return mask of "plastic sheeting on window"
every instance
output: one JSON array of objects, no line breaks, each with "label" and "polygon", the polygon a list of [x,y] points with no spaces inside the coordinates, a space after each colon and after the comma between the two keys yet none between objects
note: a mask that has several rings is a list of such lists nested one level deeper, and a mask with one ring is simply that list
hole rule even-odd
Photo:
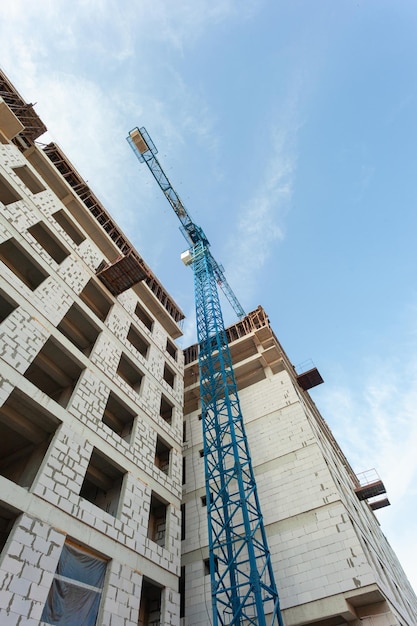
[{"label": "plastic sheeting on window", "polygon": [[41,620],[55,626],[95,626],[107,563],[101,559],[93,556],[69,544],[65,544],[63,548],[57,568],[42,615]]}]

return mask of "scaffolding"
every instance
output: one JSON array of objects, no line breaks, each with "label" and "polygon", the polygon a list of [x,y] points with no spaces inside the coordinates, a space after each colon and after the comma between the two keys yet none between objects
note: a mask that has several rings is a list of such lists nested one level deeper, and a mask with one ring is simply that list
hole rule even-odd
[{"label": "scaffolding", "polygon": [[45,133],[47,129],[45,125],[37,114],[34,109],[34,104],[25,102],[24,100],[0,68],[0,95],[8,106],[24,127],[12,141],[20,150],[24,150],[32,146],[35,140]]}]

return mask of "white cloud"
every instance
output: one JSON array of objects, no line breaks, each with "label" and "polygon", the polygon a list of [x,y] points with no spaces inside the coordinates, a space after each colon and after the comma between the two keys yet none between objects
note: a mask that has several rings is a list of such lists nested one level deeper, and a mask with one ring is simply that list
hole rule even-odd
[{"label": "white cloud", "polygon": [[274,244],[284,238],[284,229],[285,217],[291,205],[297,158],[296,151],[296,144],[298,125],[287,120],[274,128],[270,133],[271,143],[261,179],[257,188],[253,195],[240,210],[241,216],[237,224],[235,233],[232,239],[230,247],[233,251],[233,255],[228,264],[228,274],[231,284],[239,286],[239,293],[249,301],[261,273],[272,252]]},{"label": "white cloud", "polygon": [[[101,168],[105,160],[117,169],[114,162],[123,150],[113,153],[132,126],[142,123],[146,110],[146,124],[150,130],[157,128],[166,151],[184,145],[184,137],[192,134],[211,149],[216,147],[213,130],[214,120],[203,97],[189,87],[170,61],[170,48],[192,44],[210,28],[227,19],[243,19],[236,0],[182,0],[174,3],[158,0],[152,2],[104,0],[85,0],[72,3],[70,12],[64,0],[44,2],[40,13],[39,4],[23,0],[0,6],[0,49],[4,68],[25,98],[38,101],[37,110],[57,141],[76,165],[89,160],[87,173]],[[109,183],[108,175],[97,180],[105,186]]]},{"label": "white cloud", "polygon": [[370,465],[379,468],[384,480],[393,487],[396,499],[403,497],[414,478],[417,478],[417,456],[413,453],[417,446],[417,361],[411,358],[403,363],[380,362],[371,364],[372,370],[365,377],[363,386],[355,391],[349,387],[324,390],[321,402],[338,439],[342,442],[343,449],[348,450],[348,456],[357,471],[369,469]]},{"label": "white cloud", "polygon": [[37,102],[36,110],[49,129],[49,134],[41,140],[57,142],[123,228],[129,232],[136,247],[142,248],[149,263],[155,266],[164,247],[166,220],[160,223],[160,239],[147,251],[148,237],[146,231],[151,221],[147,218],[152,210],[152,200],[158,192],[150,178],[142,174],[125,141],[126,134],[133,126],[145,123],[151,133],[158,131],[158,142],[178,159],[186,137],[192,135],[211,150],[217,150],[213,129],[214,120],[203,97],[189,87],[170,61],[169,47],[190,45],[210,27],[235,15],[241,17],[234,1],[183,0],[174,4],[159,0],[152,2],[124,2],[93,0],[74,2],[69,12],[66,1],[59,0],[44,3],[40,14],[38,4],[23,0],[3,4],[0,9],[0,47],[5,70],[25,99]]},{"label": "white cloud", "polygon": [[377,514],[382,524],[382,528],[397,554],[412,584],[417,588],[417,575],[415,571],[415,563],[417,559],[417,546],[402,529],[404,520],[414,517],[417,501],[417,359],[410,344],[408,353],[401,358],[388,355],[383,359],[369,361],[363,376],[363,384],[355,389],[348,386],[326,389],[321,392],[320,408],[330,425],[340,446],[356,472],[375,468],[386,486],[391,507],[382,510]]}]

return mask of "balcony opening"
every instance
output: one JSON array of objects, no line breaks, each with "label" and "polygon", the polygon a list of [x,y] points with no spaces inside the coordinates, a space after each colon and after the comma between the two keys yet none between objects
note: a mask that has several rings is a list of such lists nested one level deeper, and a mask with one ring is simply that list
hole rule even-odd
[{"label": "balcony opening", "polygon": [[172,423],[173,409],[173,405],[162,395],[161,399],[160,408],[160,415],[164,421],[171,425]]},{"label": "balcony opening", "polygon": [[0,323],[4,321],[19,305],[6,293],[0,288]]},{"label": "balcony opening", "polygon": [[64,210],[60,210],[51,215],[55,220],[78,247],[86,238],[83,234],[78,228],[70,217],[66,214]]},{"label": "balcony opening", "polygon": [[168,475],[170,467],[170,456],[172,448],[167,445],[158,435],[157,437],[156,447],[155,454],[155,459],[154,463],[161,471]]},{"label": "balcony opening", "polygon": [[14,203],[22,198],[20,194],[14,189],[4,177],[0,173],[0,201],[4,205],[8,205]]},{"label": "balcony opening", "polygon": [[5,545],[16,520],[20,516],[21,512],[5,503],[0,501],[0,553],[1,553]]},{"label": "balcony opening", "polygon": [[161,612],[162,588],[153,583],[144,577],[142,585],[139,614],[138,626],[159,626],[161,623]]},{"label": "balcony opening", "polygon": [[133,346],[143,357],[147,358],[150,343],[146,342],[138,330],[131,324],[127,337],[128,340]]},{"label": "balcony opening", "polygon": [[13,168],[13,172],[17,175],[26,187],[34,194],[40,193],[45,190],[44,186],[38,178],[27,165],[17,167]]},{"label": "balcony opening", "polygon": [[147,537],[160,546],[165,548],[166,528],[167,505],[164,501],[153,492],[152,491],[150,506],[150,510]]},{"label": "balcony opening", "polygon": [[175,374],[171,368],[170,368],[166,363],[164,367],[163,378],[168,385],[173,388],[174,387],[175,379]]},{"label": "balcony opening", "polygon": [[177,348],[174,343],[167,339],[166,348],[166,350],[171,357],[175,360],[177,359]]},{"label": "balcony opening", "polygon": [[70,253],[67,249],[42,221],[40,221],[28,229],[28,231],[56,263],[60,264],[68,257]]},{"label": "balcony opening", "polygon": [[91,351],[100,332],[100,330],[89,317],[77,304],[73,304],[70,308],[57,327],[59,331],[83,353],[87,356],[91,353]]},{"label": "balcony opening", "polygon": [[117,518],[119,504],[123,481],[126,472],[117,465],[102,453],[94,448],[80,492],[80,496],[111,515]]},{"label": "balcony opening", "polygon": [[24,374],[24,377],[62,406],[66,407],[79,378],[84,368],[75,358],[74,356],[66,351],[51,337],[40,351]]},{"label": "balcony opening", "polygon": [[124,353],[123,355],[122,353],[117,370],[117,373],[132,389],[138,393],[140,393],[141,382],[143,378],[143,374]]},{"label": "balcony opening", "polygon": [[135,314],[138,318],[144,325],[150,331],[152,331],[153,325],[153,320],[139,303],[137,303],[135,310]]},{"label": "balcony opening", "polygon": [[46,272],[13,237],[0,244],[0,259],[29,289],[34,290],[48,277],[48,273]]},{"label": "balcony opening", "polygon": [[93,312],[101,321],[105,320],[113,303],[111,299],[106,294],[103,289],[92,279],[91,278],[79,295],[81,299]]},{"label": "balcony opening", "polygon": [[61,422],[55,417],[23,394],[15,389],[0,409],[0,474],[6,478],[25,488],[30,488],[40,467],[55,432]]},{"label": "balcony opening", "polygon": [[136,416],[134,412],[129,409],[112,391],[110,394],[105,408],[102,420],[105,425],[107,426],[128,443],[130,442],[134,420]]}]

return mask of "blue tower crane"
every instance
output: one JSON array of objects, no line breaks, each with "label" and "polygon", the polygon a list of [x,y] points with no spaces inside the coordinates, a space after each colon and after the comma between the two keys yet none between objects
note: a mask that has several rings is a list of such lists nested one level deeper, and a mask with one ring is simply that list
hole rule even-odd
[{"label": "blue tower crane", "polygon": [[206,498],[207,507],[213,626],[283,626],[279,602],[248,444],[217,287],[219,285],[239,317],[243,317],[245,313],[227,282],[223,269],[212,256],[209,242],[202,228],[194,223],[156,158],[157,150],[144,127],[132,129],[127,139],[140,162],[145,162],[181,222],[181,229],[191,249],[182,255],[184,262],[192,266],[194,271],[195,301],[199,350],[199,371],[203,432]]}]

